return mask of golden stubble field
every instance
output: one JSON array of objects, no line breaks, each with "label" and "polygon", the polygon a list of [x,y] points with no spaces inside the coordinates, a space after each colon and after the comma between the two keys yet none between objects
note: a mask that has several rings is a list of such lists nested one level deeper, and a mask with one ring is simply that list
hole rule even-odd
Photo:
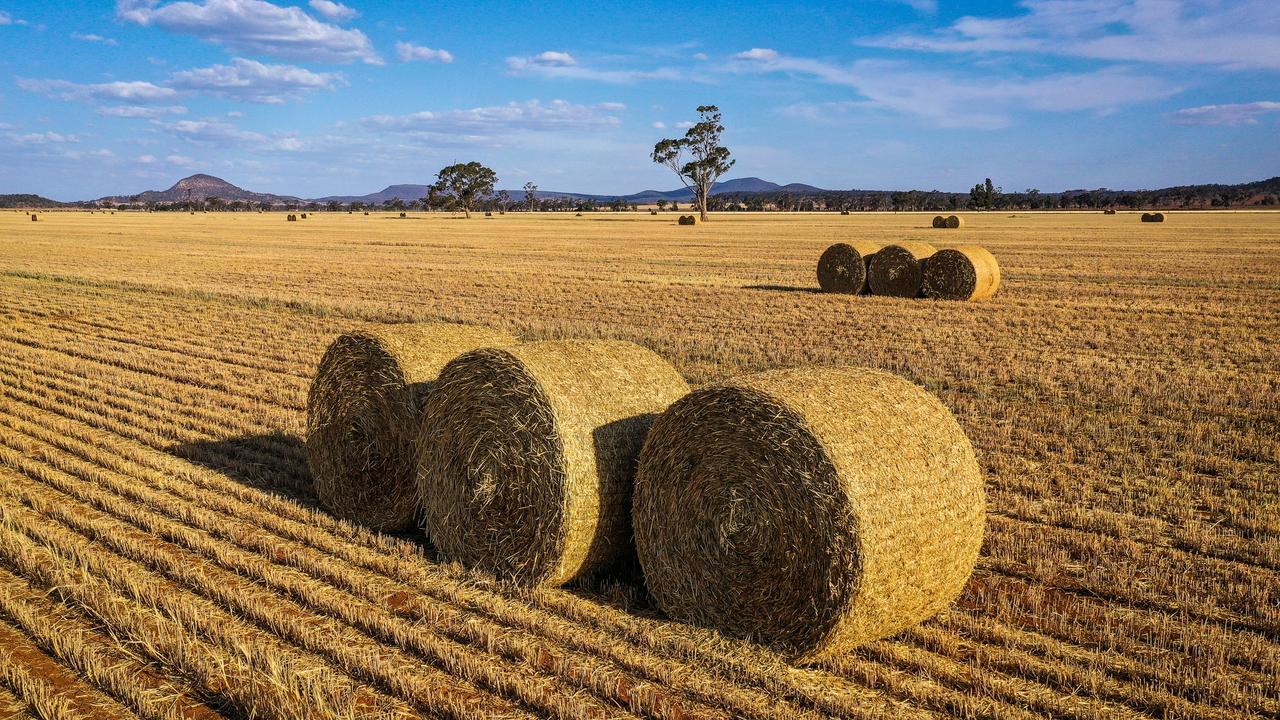
[{"label": "golden stubble field", "polygon": [[[455,717],[1278,717],[1280,706],[1280,213],[1171,213],[1164,224],[1139,224],[1137,214],[973,214],[960,231],[929,229],[931,215],[722,215],[697,228],[677,228],[674,215],[611,214],[475,217],[315,214],[291,224],[280,214],[96,214],[0,214],[0,717],[430,716]],[[940,395],[974,441],[989,492],[988,532],[977,571],[957,604],[927,624],[821,665],[793,668],[764,650],[657,617],[641,589],[622,577],[564,590],[517,591],[433,560],[416,538],[378,536],[334,520],[314,507],[302,443],[309,378],[329,338],[357,323],[440,319],[493,325],[529,338],[612,337],[637,341],[668,359],[694,384],[761,369],[809,364],[856,364],[894,370]],[[851,239],[985,244],[1002,262],[1001,294],[982,304],[816,294],[815,260],[830,242]]]}]

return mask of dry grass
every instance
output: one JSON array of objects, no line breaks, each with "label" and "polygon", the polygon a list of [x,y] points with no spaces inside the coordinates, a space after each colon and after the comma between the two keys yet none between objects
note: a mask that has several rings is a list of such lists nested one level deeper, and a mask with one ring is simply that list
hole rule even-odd
[{"label": "dry grass", "polygon": [[[925,303],[816,293],[813,262],[827,246],[855,238],[885,244],[921,238],[932,215],[718,216],[692,236],[649,214],[523,216],[468,222],[427,215],[415,223],[384,223],[378,215],[319,215],[319,227],[269,214],[47,213],[35,225],[19,212],[0,216],[0,622],[27,639],[25,660],[0,662],[0,709],[52,718],[89,704],[114,716],[182,717],[192,710],[234,716],[655,717],[1264,717],[1280,715],[1280,488],[1280,377],[1273,354],[1280,341],[1280,213],[1174,213],[1164,225],[1140,224],[1134,214],[969,215],[963,236],[1001,259],[1002,290],[984,303]],[[853,364],[892,370],[936,393],[972,438],[988,496],[987,536],[974,575],[952,608],[923,625],[812,666],[795,668],[774,652],[661,618],[637,586],[616,578],[566,589],[517,590],[434,559],[417,540],[371,533],[317,509],[303,445],[307,390],[321,349],[354,322],[460,320],[537,338],[595,337],[633,340],[657,352],[697,385],[779,366]]]}]

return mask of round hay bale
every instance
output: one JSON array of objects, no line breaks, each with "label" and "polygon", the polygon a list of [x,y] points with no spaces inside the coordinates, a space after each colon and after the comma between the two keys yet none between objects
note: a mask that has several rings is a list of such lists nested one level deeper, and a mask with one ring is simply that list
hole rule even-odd
[{"label": "round hay bale", "polygon": [[940,611],[960,593],[978,557],[984,528],[985,502],[982,476],[967,436],[946,407],[934,396],[902,378],[882,371],[858,368],[807,368],[769,372],[699,389],[677,402],[655,422],[640,458],[633,507],[634,538],[647,585],[659,607],[674,618],[765,643],[802,662],[820,659],[908,628]]},{"label": "round hay bale", "polygon": [[1141,217],[1141,222],[1163,222],[1165,218],[1164,213],[1144,213]]},{"label": "round hay bale", "polygon": [[1000,282],[1000,269],[995,257],[986,249],[976,245],[964,245],[937,251],[923,262],[922,292],[925,296],[937,299],[972,301],[990,298],[997,292]]},{"label": "round hay bale", "polygon": [[1118,212],[1113,208],[1107,208],[1109,209],[1104,209],[1104,214],[1109,215],[1114,215]]},{"label": "round hay bale", "polygon": [[819,285],[823,292],[858,294],[866,292],[867,266],[872,255],[879,250],[879,245],[866,241],[855,241],[851,243],[837,243],[827,248],[820,257],[817,266],[817,276]]},{"label": "round hay bale", "polygon": [[932,227],[936,229],[942,229],[947,227],[946,222],[946,218],[940,215],[934,217],[932,221]]},{"label": "round hay bale", "polygon": [[934,246],[921,242],[904,242],[882,248],[873,255],[867,267],[867,284],[871,294],[875,295],[905,297],[916,297],[920,294],[923,278],[922,261],[935,252]]},{"label": "round hay bale", "polygon": [[945,227],[949,229],[957,229],[963,226],[964,222],[963,218],[955,215],[949,215],[945,221]]},{"label": "round hay bale", "polygon": [[554,341],[531,343],[505,349],[486,348],[464,354],[447,364],[427,401],[418,444],[418,477],[428,535],[443,556],[524,585],[559,585],[589,575],[633,554],[629,512],[635,462],[653,419],[689,389],[679,373],[655,353],[631,343],[615,341]]},{"label": "round hay bale", "polygon": [[848,210],[841,210],[840,215],[845,216],[850,215],[850,211]]},{"label": "round hay bale", "polygon": [[34,222],[38,221],[38,216],[35,214],[31,214],[31,220]]},{"label": "round hay bale", "polygon": [[698,218],[693,215],[683,215],[678,218],[678,225],[696,225],[698,222]]},{"label": "round hay bale", "polygon": [[508,333],[484,328],[439,323],[389,326],[343,334],[330,345],[321,360],[309,394],[307,451],[316,494],[322,506],[332,513],[376,530],[391,532],[413,528],[418,508],[414,450],[424,397],[446,363],[458,354],[483,346],[516,342]]}]

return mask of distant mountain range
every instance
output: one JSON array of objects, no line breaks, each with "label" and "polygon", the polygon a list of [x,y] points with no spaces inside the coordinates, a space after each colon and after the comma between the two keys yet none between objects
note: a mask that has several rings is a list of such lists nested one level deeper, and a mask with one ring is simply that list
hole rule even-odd
[{"label": "distant mountain range", "polygon": [[[647,190],[625,195],[605,195],[546,190],[536,191],[536,197],[540,199],[563,198],[604,201],[620,200],[637,203],[651,203],[660,199],[691,202],[694,194],[687,188],[665,191]],[[755,177],[749,177],[722,181],[713,186],[712,194],[779,192],[816,193],[828,191],[813,186],[797,183],[781,185]],[[321,203],[336,201],[341,203],[362,202],[366,204],[378,204],[398,198],[407,202],[421,199],[427,195],[428,186],[416,184],[399,184],[390,186],[378,192],[357,196],[329,196],[313,199]],[[524,197],[524,190],[506,190],[513,198],[520,199]]]},{"label": "distant mountain range", "polygon": [[[1280,177],[1250,183],[1231,185],[1209,184],[1134,191],[1099,189],[1044,193],[1035,198],[1022,193],[1008,193],[1003,197],[1015,207],[1099,207],[1113,205],[1125,207],[1204,208],[1280,205]],[[115,205],[135,203],[164,205],[192,200],[205,202],[215,197],[227,202],[248,201],[270,205],[298,205],[314,202],[322,204],[334,201],[344,204],[356,202],[375,206],[397,198],[407,203],[427,196],[426,184],[398,184],[370,194],[330,196],[312,199],[248,191],[219,178],[205,174],[195,174],[179,181],[167,190],[146,191],[135,195],[118,195],[74,203],[64,203],[29,194],[0,195],[0,208]],[[782,185],[755,177],[724,180],[713,187],[712,195],[757,196],[767,198],[827,197],[829,207],[831,197],[839,196],[852,209],[896,209],[902,200],[901,209],[932,209],[931,204],[948,198],[963,203],[968,193],[870,190],[828,190],[801,183]],[[536,191],[537,199],[593,200],[601,204],[617,200],[639,204],[650,204],[659,200],[690,202],[693,196],[688,187],[672,190],[647,190],[626,195],[606,195],[544,190]],[[507,190],[517,203],[524,200],[524,190]],[[1035,204],[1054,197],[1057,205]]]}]

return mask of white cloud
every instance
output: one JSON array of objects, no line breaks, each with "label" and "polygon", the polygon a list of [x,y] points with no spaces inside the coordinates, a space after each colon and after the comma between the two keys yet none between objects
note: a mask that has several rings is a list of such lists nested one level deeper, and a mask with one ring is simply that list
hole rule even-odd
[{"label": "white cloud", "polygon": [[571,53],[559,51],[546,51],[532,56],[515,56],[506,58],[507,74],[515,76],[533,76],[551,79],[585,80],[620,84],[633,83],[638,81],[696,79],[696,77],[689,77],[673,68],[662,67],[650,70],[626,69],[601,69],[583,65]]},{"label": "white cloud", "polygon": [[146,26],[153,25],[170,32],[190,35],[225,46],[236,51],[320,62],[363,62],[371,64],[383,64],[368,37],[361,31],[318,21],[296,7],[280,7],[264,0],[203,0],[199,2],[181,1],[160,5],[154,0],[117,0],[117,15],[124,20]]},{"label": "white cloud", "polygon": [[688,129],[694,127],[695,123],[691,121],[682,121],[675,123],[675,128],[680,129]]},{"label": "white cloud", "polygon": [[512,102],[506,105],[439,111],[427,111],[398,116],[384,115],[373,116],[361,120],[361,124],[372,130],[387,130],[412,133],[454,133],[484,138],[524,131],[572,131],[613,127],[619,125],[619,118],[608,113],[615,111],[614,107],[578,105],[558,99],[545,104],[537,100],[521,103]]},{"label": "white cloud", "polygon": [[170,115],[179,115],[186,114],[187,108],[181,105],[163,106],[152,106],[124,105],[122,106],[107,106],[97,108],[95,112],[100,115],[108,117],[130,118],[153,119]]},{"label": "white cloud", "polygon": [[110,46],[115,46],[119,43],[114,39],[91,33],[87,34],[83,34],[78,32],[72,32],[69,36],[73,39],[88,42],[101,43]]},{"label": "white cloud", "polygon": [[162,130],[189,142],[200,144],[226,146],[249,143],[259,145],[269,142],[269,138],[261,133],[243,130],[232,124],[217,120],[182,120],[169,122],[156,120],[152,122]]},{"label": "white cloud", "polygon": [[664,129],[667,127],[665,123],[661,121],[656,121],[651,124],[651,128],[658,129]]},{"label": "white cloud", "polygon": [[709,56],[703,52],[697,52],[692,55],[693,59],[700,61],[705,61],[709,60]]},{"label": "white cloud", "polygon": [[24,19],[16,18],[4,11],[0,11],[0,26],[13,25],[25,26],[29,23]]},{"label": "white cloud", "polygon": [[19,87],[27,91],[40,93],[66,100],[87,100],[91,99],[118,100],[137,102],[150,102],[170,99],[178,95],[174,89],[143,81],[120,81],[91,84],[81,84],[60,80],[20,78],[15,80]]},{"label": "white cloud", "polygon": [[136,160],[138,163],[145,164],[152,164],[156,162],[155,156],[147,154],[137,156]]},{"label": "white cloud", "polygon": [[359,15],[358,11],[340,3],[329,0],[310,0],[309,5],[315,12],[329,20],[337,22],[347,21],[353,19]]},{"label": "white cloud", "polygon": [[9,133],[7,136],[11,142],[20,145],[42,145],[53,144],[76,143],[80,142],[80,137],[73,135],[66,135],[51,131],[49,132],[23,134]]},{"label": "white cloud", "polygon": [[[166,156],[165,161],[172,165],[189,168],[197,166],[197,161],[190,157],[176,154],[173,154]],[[143,156],[147,158],[151,156]]]},{"label": "white cloud", "polygon": [[454,55],[443,49],[434,49],[424,46],[415,45],[408,42],[397,42],[395,46],[397,57],[401,62],[421,61],[446,63],[453,63]]},{"label": "white cloud", "polygon": [[933,14],[937,12],[938,8],[938,4],[937,0],[898,0],[909,6],[918,12],[922,13]]},{"label": "white cloud", "polygon": [[[901,63],[879,60],[861,60],[846,66],[809,58],[793,57],[780,54],[757,54],[758,60],[733,62],[724,69],[731,72],[784,73],[851,88],[866,99],[858,107],[892,111],[917,116],[937,126],[991,129],[1010,126],[1012,113],[1021,110],[1056,112],[1085,111],[1107,113],[1125,105],[1166,98],[1180,92],[1180,88],[1160,78],[1138,74],[1126,69],[1110,68],[1081,73],[1061,73],[1039,77],[973,78],[948,72],[920,69]],[[792,116],[815,115],[822,107],[792,106]],[[855,106],[838,105],[827,108],[847,112]]]},{"label": "white cloud", "polygon": [[780,57],[780,53],[774,49],[762,48],[753,48],[749,50],[737,53],[733,57],[738,60],[759,61],[772,61],[776,60]]},{"label": "white cloud", "polygon": [[1200,64],[1239,69],[1280,69],[1280,4],[1272,0],[1020,0],[1022,14],[1011,17],[961,17],[944,31],[925,34],[901,34],[862,39],[864,45],[910,50],[952,53],[1031,53],[1103,60],[1147,62],[1174,65]]},{"label": "white cloud", "polygon": [[1168,116],[1171,122],[1182,125],[1224,125],[1228,126],[1247,125],[1257,125],[1262,116],[1273,113],[1280,113],[1280,102],[1270,101],[1260,101],[1251,103],[1208,105],[1182,109],[1172,113]]},{"label": "white cloud", "polygon": [[235,57],[230,65],[219,65],[174,73],[169,82],[176,89],[207,93],[221,97],[262,104],[281,104],[289,100],[296,100],[311,92],[332,88],[343,81],[342,75],[335,73],[316,73],[297,66],[262,63]]}]

